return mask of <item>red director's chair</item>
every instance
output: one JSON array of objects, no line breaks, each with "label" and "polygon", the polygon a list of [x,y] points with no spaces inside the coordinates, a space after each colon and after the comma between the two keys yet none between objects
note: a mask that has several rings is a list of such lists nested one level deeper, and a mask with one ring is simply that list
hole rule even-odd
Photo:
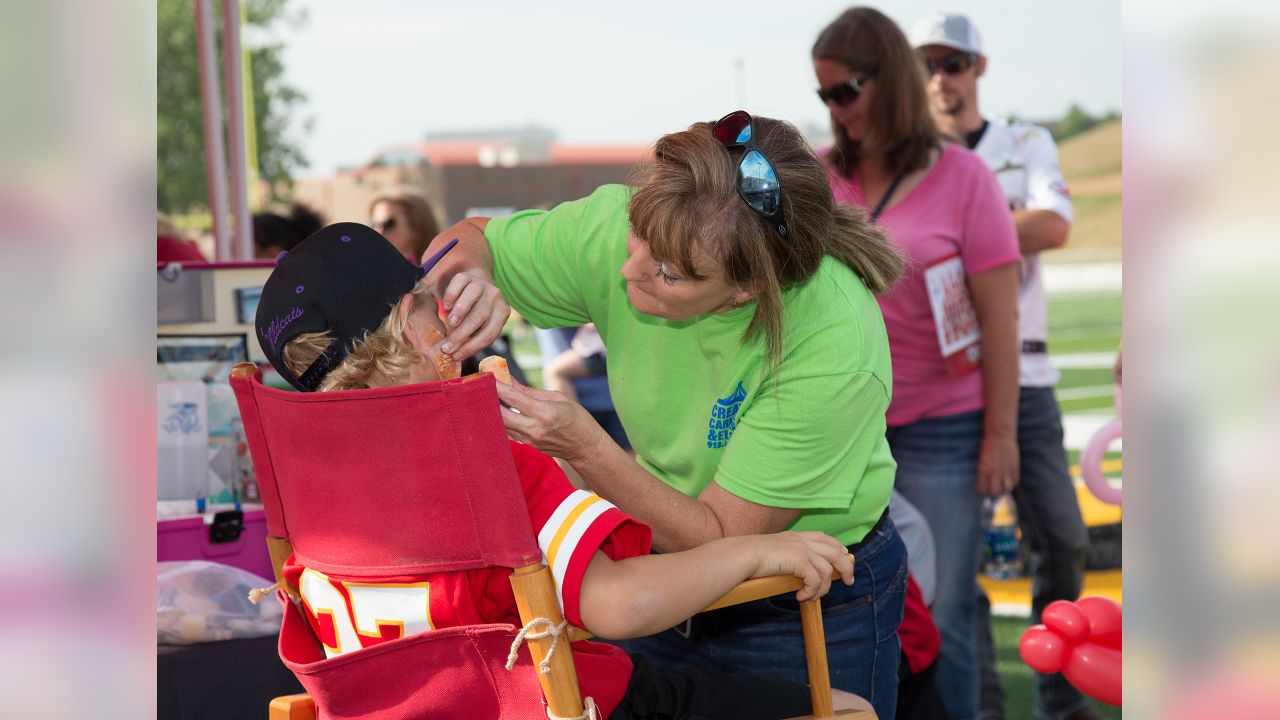
[{"label": "red director's chair", "polygon": [[[285,611],[279,646],[281,658],[310,693],[276,698],[269,709],[272,720],[309,720],[317,717],[317,706],[325,718],[375,718],[391,709],[424,717],[457,714],[477,718],[545,718],[547,712],[562,718],[583,716],[583,698],[568,641],[556,645],[546,675],[536,667],[552,649],[553,637],[527,639],[511,672],[504,667],[519,627],[496,624],[435,629],[327,659],[301,611],[299,590],[284,583],[281,566],[294,553],[302,564],[322,572],[379,577],[495,567],[512,568],[511,581],[523,624],[542,617],[557,625],[563,621],[550,571],[543,565],[501,420],[493,376],[486,374],[447,381],[377,389],[320,393],[286,392],[262,385],[260,371],[250,362],[235,366],[231,378],[255,468],[267,520],[268,544]],[[800,606],[815,718],[833,716],[820,603],[815,599]],[[743,582],[707,610],[799,590],[800,581],[787,575]],[[873,712],[845,710],[839,716],[874,720]],[[571,627],[571,639],[590,637],[586,631]]]}]

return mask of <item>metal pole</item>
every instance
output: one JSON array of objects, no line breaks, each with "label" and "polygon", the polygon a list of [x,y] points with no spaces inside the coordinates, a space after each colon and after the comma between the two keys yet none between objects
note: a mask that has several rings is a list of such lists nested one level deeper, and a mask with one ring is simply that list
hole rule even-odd
[{"label": "metal pole", "polygon": [[227,96],[228,141],[231,176],[232,207],[234,214],[234,258],[238,260],[251,260],[254,256],[250,208],[248,198],[246,160],[244,88],[240,39],[240,0],[222,0],[225,84]]},{"label": "metal pole", "polygon": [[228,201],[226,157],[222,125],[222,107],[217,72],[217,50],[215,30],[209,5],[212,0],[194,0],[195,14],[197,26],[197,45],[203,114],[204,141],[210,212],[212,217],[215,246],[215,259],[223,261],[231,259],[230,237],[227,226]]}]

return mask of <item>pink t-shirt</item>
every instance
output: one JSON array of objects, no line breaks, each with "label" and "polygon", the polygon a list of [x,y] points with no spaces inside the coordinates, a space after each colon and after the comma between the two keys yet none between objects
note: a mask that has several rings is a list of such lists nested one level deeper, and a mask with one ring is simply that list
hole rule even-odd
[{"label": "pink t-shirt", "polygon": [[[981,371],[975,371],[954,379],[948,373],[941,353],[924,278],[924,270],[937,261],[959,254],[967,277],[1020,259],[1015,227],[996,178],[977,155],[957,145],[947,142],[936,164],[911,191],[883,213],[877,223],[907,256],[907,270],[891,291],[878,297],[888,333],[893,371],[893,394],[887,413],[888,426],[900,426],[924,419],[980,409],[985,406]],[[840,178],[828,164],[828,174],[836,201],[861,207],[869,213],[857,172],[850,178]]]}]

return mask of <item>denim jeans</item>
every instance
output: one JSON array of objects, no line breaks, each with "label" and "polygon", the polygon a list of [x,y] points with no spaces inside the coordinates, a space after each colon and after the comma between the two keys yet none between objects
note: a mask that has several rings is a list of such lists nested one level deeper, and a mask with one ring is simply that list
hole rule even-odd
[{"label": "denim jeans", "polygon": [[[1070,475],[1064,446],[1060,411],[1052,388],[1023,387],[1020,391],[1017,438],[1020,451],[1020,481],[1013,493],[1022,537],[1031,548],[1032,602],[1031,624],[1039,623],[1042,610],[1055,599],[1076,600],[1079,596],[1088,547],[1088,537]],[[991,632],[989,600],[979,588],[979,650],[982,672],[980,707],[984,713],[1003,718],[1004,698],[994,663],[994,645]],[[1049,720],[1059,720],[1087,704],[1087,699],[1059,674],[1047,675],[1036,673],[1036,716]]]},{"label": "denim jeans", "polygon": [[[906,550],[891,521],[886,517],[855,552],[854,585],[833,582],[830,592],[822,598],[823,617],[832,687],[866,697],[881,718],[895,717],[900,649],[897,629],[902,621],[907,572]],[[791,593],[698,615],[690,623],[651,636],[618,643],[630,652],[642,654],[661,667],[703,666],[729,672],[762,674],[804,684],[808,683],[798,604]]]},{"label": "denim jeans", "polygon": [[920,420],[907,425],[890,427],[886,433],[897,468],[895,488],[927,518],[935,540],[937,581],[936,598],[931,610],[941,635],[941,648],[937,663],[936,684],[952,720],[971,720],[978,712],[979,680],[976,643],[977,588],[976,576],[981,558],[981,499],[976,489],[978,456],[983,433],[983,411],[976,411]]}]

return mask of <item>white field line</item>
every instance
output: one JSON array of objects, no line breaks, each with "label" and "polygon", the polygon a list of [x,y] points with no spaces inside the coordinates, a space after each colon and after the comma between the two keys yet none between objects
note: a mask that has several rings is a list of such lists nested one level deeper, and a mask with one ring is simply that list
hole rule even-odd
[{"label": "white field line", "polygon": [[1098,263],[1041,264],[1046,293],[1053,294],[1084,293],[1111,291],[1118,291],[1122,289],[1122,264],[1118,262],[1102,262]]},{"label": "white field line", "polygon": [[1098,397],[1109,397],[1114,393],[1115,385],[1107,385],[1081,386],[1057,390],[1056,395],[1059,401]]},{"label": "white field line", "polygon": [[1060,369],[1075,369],[1108,368],[1113,367],[1115,360],[1115,352],[1095,352],[1092,353],[1051,354],[1051,362]]}]

